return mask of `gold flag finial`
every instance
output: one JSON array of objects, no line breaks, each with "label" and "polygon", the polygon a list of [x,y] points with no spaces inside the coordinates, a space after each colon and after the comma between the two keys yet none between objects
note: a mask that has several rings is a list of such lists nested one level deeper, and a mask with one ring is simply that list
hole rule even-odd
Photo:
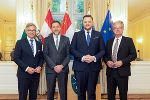
[{"label": "gold flag finial", "polygon": [[68,1],[66,1],[66,11],[68,11]]},{"label": "gold flag finial", "polygon": [[50,0],[48,2],[48,8],[50,8],[51,4]]},{"label": "gold flag finial", "polygon": [[89,12],[91,8],[91,4],[89,0],[88,6],[88,10]]},{"label": "gold flag finial", "polygon": [[107,3],[107,8],[109,11],[110,7],[110,0],[108,0]]},{"label": "gold flag finial", "polygon": [[31,3],[31,8],[33,11],[33,0]]}]

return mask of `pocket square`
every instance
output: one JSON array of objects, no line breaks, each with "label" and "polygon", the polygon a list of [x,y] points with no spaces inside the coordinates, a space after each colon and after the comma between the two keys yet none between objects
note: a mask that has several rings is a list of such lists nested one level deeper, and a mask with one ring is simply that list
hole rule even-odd
[{"label": "pocket square", "polygon": [[98,39],[100,37],[95,37],[92,39]]},{"label": "pocket square", "polygon": [[38,50],[39,53],[41,50]]}]

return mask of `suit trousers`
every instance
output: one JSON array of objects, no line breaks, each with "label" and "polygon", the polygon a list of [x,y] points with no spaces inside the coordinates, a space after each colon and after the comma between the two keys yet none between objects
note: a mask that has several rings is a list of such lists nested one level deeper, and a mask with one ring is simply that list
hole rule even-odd
[{"label": "suit trousers", "polygon": [[75,75],[77,84],[78,96],[78,100],[86,100],[86,90],[88,94],[88,100],[96,100],[96,93],[95,95],[97,80],[98,82],[99,71],[91,71],[88,70],[84,71],[75,71]]},{"label": "suit trousers", "polygon": [[18,86],[19,96],[19,100],[27,100],[28,89],[29,91],[29,100],[36,100],[37,96],[37,91],[39,84],[39,78],[36,78],[32,77],[28,78],[18,77]]},{"label": "suit trousers", "polygon": [[54,96],[56,84],[56,77],[58,81],[58,86],[60,95],[60,99],[63,100],[67,100],[67,88],[68,76],[68,72],[60,72],[58,75],[55,71],[55,73],[48,73],[46,74],[47,86],[47,100],[54,100]]},{"label": "suit trousers", "polygon": [[118,85],[119,92],[120,100],[127,100],[128,85],[128,76],[120,76],[118,72],[118,69],[117,68],[113,68],[110,75],[108,76],[107,77],[107,86],[108,100],[115,100],[116,90]]}]

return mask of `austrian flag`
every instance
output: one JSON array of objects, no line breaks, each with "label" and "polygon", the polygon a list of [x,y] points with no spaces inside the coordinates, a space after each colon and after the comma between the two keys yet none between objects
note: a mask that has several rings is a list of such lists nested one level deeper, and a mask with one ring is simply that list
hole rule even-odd
[{"label": "austrian flag", "polygon": [[71,42],[74,32],[74,28],[73,27],[68,13],[65,13],[64,18],[62,23],[61,28],[60,34],[63,35],[67,36],[68,38],[69,36],[70,42]]},{"label": "austrian flag", "polygon": [[44,22],[40,33],[41,33],[42,40],[42,44],[44,44],[44,38],[48,36],[51,32],[51,24],[53,20],[53,19],[50,9],[49,9],[46,17]]}]

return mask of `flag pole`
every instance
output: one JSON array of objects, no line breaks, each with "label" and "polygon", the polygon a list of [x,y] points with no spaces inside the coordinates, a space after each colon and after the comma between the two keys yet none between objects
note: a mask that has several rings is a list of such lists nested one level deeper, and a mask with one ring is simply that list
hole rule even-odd
[{"label": "flag pole", "polygon": [[110,6],[111,0],[107,0],[107,10],[110,10],[110,8],[111,4]]},{"label": "flag pole", "polygon": [[89,0],[88,7],[88,11],[90,11],[91,7],[91,2]]},{"label": "flag pole", "polygon": [[50,10],[51,4],[51,0],[49,0],[48,3],[48,7]]},{"label": "flag pole", "polygon": [[89,0],[88,6],[88,10],[87,15],[90,15],[91,3]]},{"label": "flag pole", "polygon": [[66,12],[68,12],[68,1],[66,1]]}]

